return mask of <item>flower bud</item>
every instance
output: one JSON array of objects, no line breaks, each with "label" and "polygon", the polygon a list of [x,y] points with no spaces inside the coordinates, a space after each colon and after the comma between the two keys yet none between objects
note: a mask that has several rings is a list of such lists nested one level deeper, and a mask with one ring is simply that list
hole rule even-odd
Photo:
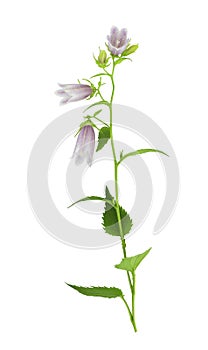
[{"label": "flower bud", "polygon": [[107,54],[105,50],[100,50],[98,58],[96,59],[94,55],[94,57],[96,64],[101,68],[105,68],[109,65],[108,64],[110,57],[107,57]]},{"label": "flower bud", "polygon": [[107,61],[107,54],[105,50],[100,50],[99,56],[98,57],[98,61],[101,65],[105,65]]},{"label": "flower bud", "polygon": [[138,49],[139,45],[137,44],[135,45],[133,45],[127,48],[122,54],[122,56],[127,56],[133,53]]}]

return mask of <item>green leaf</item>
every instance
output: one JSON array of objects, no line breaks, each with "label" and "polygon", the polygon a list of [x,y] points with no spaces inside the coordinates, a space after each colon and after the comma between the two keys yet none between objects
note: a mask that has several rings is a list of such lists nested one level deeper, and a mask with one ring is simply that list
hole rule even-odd
[{"label": "green leaf", "polygon": [[[115,206],[112,206],[113,198],[109,191],[107,185],[106,188],[106,199],[108,199],[108,203],[106,200],[105,210],[103,214],[103,226],[105,230],[105,232],[111,235],[116,236],[120,236],[120,229],[118,221],[117,211]],[[130,217],[125,210],[120,205],[119,207],[120,215],[123,234],[124,235],[128,234],[130,232],[132,225],[132,221]]]},{"label": "green leaf", "polygon": [[129,154],[122,155],[122,156],[119,161],[118,164],[119,165],[122,161],[128,157],[140,154],[142,154],[150,152],[157,152],[165,155],[167,156],[169,155],[164,152],[156,149],[139,149],[141,150],[137,150],[133,152],[127,153]]},{"label": "green leaf", "polygon": [[120,160],[123,156],[123,151],[124,153],[123,149],[120,153]]},{"label": "green leaf", "polygon": [[101,73],[91,76],[90,80],[92,78],[103,76],[107,76],[110,74],[104,73]]},{"label": "green leaf", "polygon": [[102,297],[110,298],[123,297],[123,293],[122,292],[119,288],[111,287],[85,287],[73,285],[66,283],[67,285],[76,290],[80,293],[87,296]]},{"label": "green leaf", "polygon": [[104,127],[100,129],[98,137],[98,145],[96,151],[97,151],[101,150],[108,141],[110,138],[110,128],[108,127]]},{"label": "green leaf", "polygon": [[93,114],[93,117],[95,117],[102,112],[102,109],[101,109],[97,111]]},{"label": "green leaf", "polygon": [[127,48],[122,54],[122,56],[127,56],[133,53],[138,49],[139,45],[137,44],[135,45],[133,45]]},{"label": "green leaf", "polygon": [[115,265],[116,268],[129,271],[133,273],[142,261],[145,258],[152,248],[147,249],[144,253],[136,255],[136,256],[131,257],[123,258],[120,264]]},{"label": "green leaf", "polygon": [[131,59],[129,58],[121,57],[115,61],[115,65],[119,64],[126,60],[130,60],[131,62]]},{"label": "green leaf", "polygon": [[113,203],[107,199],[99,196],[89,196],[82,198],[79,200],[75,202],[66,208],[70,208],[80,202],[91,200],[94,201],[102,201],[109,202],[109,205],[113,206]]},{"label": "green leaf", "polygon": [[85,112],[91,108],[98,105],[102,105],[101,104],[109,106],[109,103],[106,101],[101,101],[97,102],[87,107],[84,111]]}]

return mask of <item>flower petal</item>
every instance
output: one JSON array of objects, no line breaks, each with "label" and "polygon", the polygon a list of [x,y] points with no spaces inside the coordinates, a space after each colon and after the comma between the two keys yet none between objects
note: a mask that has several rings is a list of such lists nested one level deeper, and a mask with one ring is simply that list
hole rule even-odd
[{"label": "flower petal", "polygon": [[119,55],[123,53],[127,46],[129,42],[129,38],[126,43],[121,47],[120,46],[117,50],[117,55]]},{"label": "flower petal", "polygon": [[82,164],[85,158],[85,155],[84,154],[80,154],[78,153],[75,158],[75,164],[78,166]]},{"label": "flower petal", "polygon": [[128,29],[124,28],[120,30],[118,37],[119,43],[119,47],[121,47],[126,44],[127,38],[127,30]]},{"label": "flower petal", "polygon": [[95,134],[94,130],[91,125],[85,125],[81,130],[77,139],[77,140],[73,155],[72,157],[75,157],[75,164],[78,165],[80,164],[86,159],[89,166],[91,166],[95,147]]},{"label": "flower petal", "polygon": [[59,85],[62,89],[57,90],[55,93],[59,96],[64,97],[64,101],[61,102],[61,104],[64,104],[68,102],[78,101],[86,98],[92,94],[92,89],[89,85],[83,84],[59,84]]},{"label": "flower petal", "polygon": [[115,47],[109,42],[108,45],[110,52],[114,55],[118,55],[117,52],[117,48]]},{"label": "flower petal", "polygon": [[70,102],[70,98],[67,96],[68,97],[64,97],[62,100],[61,98],[60,105],[64,105]]},{"label": "flower petal", "polygon": [[119,29],[115,26],[112,26],[110,36],[110,44],[111,42],[112,46],[116,46],[116,44],[118,37],[119,33]]}]

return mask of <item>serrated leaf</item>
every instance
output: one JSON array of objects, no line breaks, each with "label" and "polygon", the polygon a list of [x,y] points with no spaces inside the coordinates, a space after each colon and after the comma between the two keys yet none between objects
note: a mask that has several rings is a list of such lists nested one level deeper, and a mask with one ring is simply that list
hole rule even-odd
[{"label": "serrated leaf", "polygon": [[98,151],[102,149],[108,141],[110,138],[110,128],[108,127],[102,127],[99,132],[98,139],[98,145],[96,151]]},{"label": "serrated leaf", "polygon": [[[78,203],[85,201],[91,200],[93,201],[100,200],[98,201],[103,201],[105,202],[109,200],[107,199],[102,197],[96,196],[89,196],[82,198],[75,202],[66,208],[70,208]],[[113,202],[112,204],[110,200],[109,202],[109,206],[110,204],[113,205]]]},{"label": "serrated leaf", "polygon": [[145,258],[152,248],[147,249],[144,253],[136,255],[136,256],[131,257],[123,258],[120,264],[115,265],[116,268],[129,271],[133,273],[142,261]]},{"label": "serrated leaf", "polygon": [[134,151],[126,154],[121,157],[118,163],[118,165],[125,159],[131,156],[133,156],[146,153],[151,152],[157,152],[165,155],[169,157],[168,154],[167,154],[164,152],[160,150],[154,149],[140,149],[135,151]]},{"label": "serrated leaf", "polygon": [[[120,230],[117,213],[115,206],[112,206],[111,202],[113,201],[113,198],[109,191],[107,185],[106,188],[106,197],[109,201],[110,202],[106,202],[104,214],[103,212],[103,225],[105,232],[111,235],[116,236],[120,236]],[[132,225],[132,221],[130,217],[125,210],[120,205],[119,207],[123,236],[129,233],[131,229]]]},{"label": "serrated leaf", "polygon": [[110,298],[123,297],[123,293],[122,292],[119,288],[113,287],[85,287],[73,285],[66,283],[67,285],[76,290],[80,293],[87,296],[102,297]]},{"label": "serrated leaf", "polygon": [[135,45],[133,45],[127,48],[122,54],[122,56],[127,56],[133,53],[138,49],[139,45],[137,44]]}]

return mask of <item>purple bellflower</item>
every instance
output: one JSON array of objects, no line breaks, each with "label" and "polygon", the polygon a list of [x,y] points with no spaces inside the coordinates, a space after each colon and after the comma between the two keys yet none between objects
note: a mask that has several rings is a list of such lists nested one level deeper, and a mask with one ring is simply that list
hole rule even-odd
[{"label": "purple bellflower", "polygon": [[92,164],[93,157],[95,146],[95,133],[93,127],[90,125],[86,125],[82,127],[80,132],[79,133],[78,137],[74,151],[73,156],[75,159],[75,165],[79,165],[83,163],[83,162],[85,158],[87,162],[90,167]]},{"label": "purple bellflower", "polygon": [[116,27],[114,25],[111,29],[110,35],[107,36],[108,43],[108,47],[113,56],[117,56],[123,53],[124,51],[127,47],[130,40],[131,39],[127,39],[127,29],[124,28],[120,30]]},{"label": "purple bellflower", "polygon": [[62,105],[66,104],[70,102],[79,101],[84,99],[88,97],[93,93],[93,89],[88,85],[82,84],[60,84],[58,85],[62,88],[58,90],[57,89],[56,94],[61,97],[62,97],[62,101],[61,99],[60,103]]}]

